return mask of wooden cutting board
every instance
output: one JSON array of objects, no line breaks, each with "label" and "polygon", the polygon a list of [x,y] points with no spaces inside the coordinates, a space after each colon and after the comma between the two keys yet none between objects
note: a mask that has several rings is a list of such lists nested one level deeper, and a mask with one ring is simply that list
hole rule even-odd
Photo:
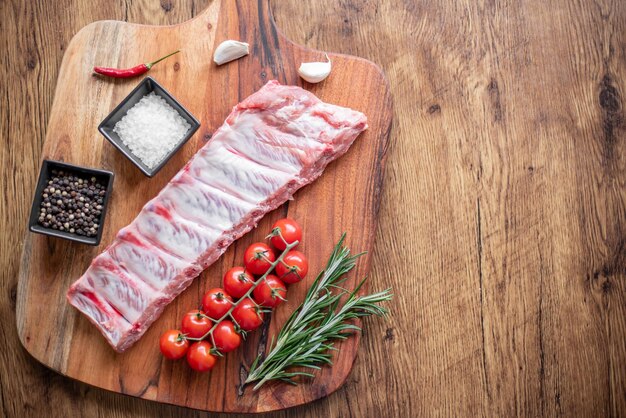
[{"label": "wooden cutting board", "polygon": [[[315,86],[301,81],[296,70],[301,62],[323,60],[323,53],[293,44],[278,31],[270,14],[267,0],[251,1],[216,0],[197,17],[180,25],[157,27],[111,21],[96,22],[83,28],[69,44],[61,66],[42,157],[114,171],[116,175],[101,246],[93,247],[33,234],[26,237],[21,263],[17,301],[17,326],[22,344],[37,360],[63,375],[105,389],[137,397],[209,411],[258,412],[287,408],[326,396],[341,386],[349,373],[357,352],[358,336],[338,345],[333,367],[321,370],[314,379],[295,386],[273,382],[257,392],[240,387],[248,366],[299,303],[318,270],[322,269],[335,242],[345,230],[348,234],[347,243],[354,252],[372,250],[391,118],[390,94],[385,77],[377,66],[361,58],[329,53],[334,68],[329,79]],[[302,86],[328,102],[357,109],[368,115],[369,129],[359,137],[347,154],[329,166],[317,181],[299,191],[290,202],[266,216],[255,230],[233,244],[221,259],[202,274],[190,287],[171,304],[141,340],[124,354],[114,353],[94,326],[66,302],[65,294],[70,284],[84,272],[92,259],[110,243],[119,229],[132,221],[145,203],[155,195],[220,126],[232,107],[271,79]],[[219,285],[224,271],[241,262],[246,245],[263,238],[273,222],[286,214],[302,223],[305,233],[301,250],[309,256],[311,273],[306,280],[289,288],[288,302],[280,306],[263,328],[251,334],[243,347],[223,358],[209,375],[192,372],[183,362],[164,361],[158,350],[158,336],[166,329],[178,327],[184,312],[197,307],[205,290]],[[154,67],[149,74],[171,92],[203,124],[196,134],[153,179],[147,178],[97,132],[97,125],[142,79],[112,80],[91,76],[93,65],[128,67],[148,61],[180,48],[183,52]],[[213,48],[225,39],[243,40],[251,44],[251,55],[218,68],[212,61]],[[348,287],[369,271],[370,257],[366,254],[348,280]],[[371,280],[377,289],[384,286],[375,276]]]}]

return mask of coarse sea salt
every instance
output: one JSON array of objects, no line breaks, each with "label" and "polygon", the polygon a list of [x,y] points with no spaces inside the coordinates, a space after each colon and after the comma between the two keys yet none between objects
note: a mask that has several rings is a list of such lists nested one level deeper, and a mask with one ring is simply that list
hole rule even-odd
[{"label": "coarse sea salt", "polygon": [[113,130],[136,157],[140,159],[145,165],[151,169],[157,166],[165,157],[184,137],[192,126],[171,106],[161,97],[152,92],[145,96],[129,110],[123,118],[117,122]]}]

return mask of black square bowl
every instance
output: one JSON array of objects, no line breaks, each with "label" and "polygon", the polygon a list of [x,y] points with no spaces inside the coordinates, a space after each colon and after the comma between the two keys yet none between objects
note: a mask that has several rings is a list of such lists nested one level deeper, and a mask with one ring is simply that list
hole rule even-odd
[{"label": "black square bowl", "polygon": [[[142,80],[139,84],[100,124],[98,129],[102,135],[130,160],[148,177],[153,177],[184,144],[190,139],[200,126],[198,120],[190,113],[167,91],[152,78],[148,76]],[[132,107],[140,101],[143,97],[152,92],[161,97],[181,115],[191,126],[189,130],[172,151],[170,151],[158,165],[152,169],[147,166],[136,156],[132,152],[123,142],[119,136],[113,130],[117,122],[121,120]]]},{"label": "black square bowl", "polygon": [[[44,160],[42,164],[33,200],[29,222],[29,230],[33,232],[78,242],[90,245],[98,245],[101,241],[105,218],[114,178],[114,174],[110,171],[88,168],[51,160]],[[64,171],[81,177],[88,178],[94,177],[106,187],[106,193],[104,197],[99,221],[100,226],[95,237],[89,237],[68,232],[47,228],[37,223],[43,198],[43,191],[46,187],[49,181],[53,176],[51,171],[56,169]]]}]

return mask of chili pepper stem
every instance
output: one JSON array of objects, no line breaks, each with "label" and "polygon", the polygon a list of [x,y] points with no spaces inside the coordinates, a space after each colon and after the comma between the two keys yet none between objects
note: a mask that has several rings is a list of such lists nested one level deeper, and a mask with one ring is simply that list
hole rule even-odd
[{"label": "chili pepper stem", "polygon": [[180,50],[176,50],[176,51],[169,54],[160,58],[155,61],[148,63],[145,64],[148,69],[151,69],[152,66],[165,59],[180,52]]}]

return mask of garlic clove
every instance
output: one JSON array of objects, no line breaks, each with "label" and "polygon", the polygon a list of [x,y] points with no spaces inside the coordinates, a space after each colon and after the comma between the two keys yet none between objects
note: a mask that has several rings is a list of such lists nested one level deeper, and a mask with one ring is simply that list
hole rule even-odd
[{"label": "garlic clove", "polygon": [[331,71],[331,61],[326,53],[326,58],[327,62],[316,62],[302,63],[298,70],[298,74],[305,80],[311,83],[317,83],[322,81],[327,78]]},{"label": "garlic clove", "polygon": [[233,40],[226,40],[221,43],[215,50],[214,55],[214,61],[217,65],[221,65],[228,62],[235,60],[249,54],[249,43],[241,42]]}]

